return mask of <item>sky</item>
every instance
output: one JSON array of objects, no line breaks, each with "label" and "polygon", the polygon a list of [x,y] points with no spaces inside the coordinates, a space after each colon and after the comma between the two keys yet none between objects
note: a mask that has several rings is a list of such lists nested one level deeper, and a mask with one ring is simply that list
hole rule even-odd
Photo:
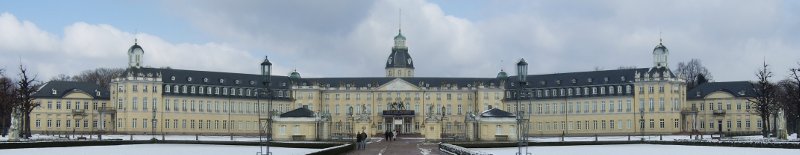
[{"label": "sky", "polygon": [[544,74],[612,69],[623,67],[653,67],[652,50],[660,41],[670,50],[669,64],[674,70],[678,63],[699,58],[712,74],[714,81],[755,80],[755,73],[764,61],[770,64],[776,80],[787,78],[790,67],[800,67],[800,1],[765,0],[761,1],[735,0],[614,0],[601,1],[587,0],[561,1],[515,0],[503,1],[452,0],[368,0],[322,1],[299,0],[287,1],[243,0],[227,1],[205,0],[125,0],[113,1],[91,0],[62,1],[56,0],[28,0],[24,1],[0,1],[0,68],[6,69],[6,75],[16,75],[20,63],[45,81],[59,74],[74,75],[82,71],[102,67],[127,68],[127,51],[136,38],[145,51],[144,66],[196,70],[258,74],[259,64],[268,55],[277,75],[285,75],[296,69],[303,77],[381,77],[395,36],[400,28],[407,39],[409,51],[415,62],[415,74],[419,77],[495,77],[501,68],[515,76],[513,65],[522,57],[528,62],[529,74]]}]

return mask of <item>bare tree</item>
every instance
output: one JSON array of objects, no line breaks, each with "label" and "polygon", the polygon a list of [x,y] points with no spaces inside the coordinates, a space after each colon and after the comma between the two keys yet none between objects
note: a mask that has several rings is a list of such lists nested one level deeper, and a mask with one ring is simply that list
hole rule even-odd
[{"label": "bare tree", "polygon": [[49,81],[72,81],[72,77],[69,76],[64,74],[60,74],[50,79]]},{"label": "bare tree", "polygon": [[762,136],[767,137],[770,130],[770,123],[769,117],[772,113],[776,100],[776,86],[772,83],[770,83],[769,78],[773,77],[773,73],[769,70],[768,65],[764,61],[763,68],[759,70],[756,74],[757,79],[756,83],[752,83],[753,88],[756,94],[754,98],[748,98],[748,101],[753,104],[754,108],[754,113],[760,116],[762,121]]},{"label": "bare tree", "polygon": [[[787,83],[787,87],[792,88],[787,91],[787,95],[790,99],[787,102],[785,107],[786,107],[787,118],[792,118],[793,118],[794,122],[794,127],[795,133],[797,133],[796,137],[800,139],[800,63],[798,63],[798,68],[794,68],[790,69],[791,73]],[[793,119],[786,119],[791,120]]]},{"label": "bare tree", "polygon": [[16,97],[15,90],[15,84],[11,78],[5,76],[2,69],[0,69],[0,134],[5,137],[11,124],[10,125],[12,109],[16,107],[15,102]]},{"label": "bare tree", "polygon": [[76,81],[83,82],[87,82],[94,83],[100,86],[101,88],[108,89],[112,79],[122,74],[125,70],[121,68],[96,68],[98,69],[84,71],[77,75],[73,76],[71,80]]},{"label": "bare tree", "polygon": [[33,95],[37,90],[38,84],[37,83],[36,76],[31,77],[28,72],[26,68],[22,65],[20,65],[19,68],[20,69],[19,78],[17,82],[17,87],[16,91],[17,95],[17,100],[16,98],[18,108],[23,112],[24,116],[23,123],[24,127],[22,131],[24,137],[28,138],[31,137],[30,113],[40,104],[33,102]]},{"label": "bare tree", "polygon": [[679,62],[675,72],[679,78],[686,80],[687,91],[699,85],[698,80],[698,76],[703,75],[706,81],[712,81],[712,76],[706,67],[702,65],[701,60],[697,59],[692,59],[688,62]]},{"label": "bare tree", "polygon": [[800,119],[800,113],[798,113],[800,109],[800,97],[797,93],[800,87],[795,83],[794,79],[785,79],[778,82],[777,101],[780,105],[780,107],[784,109],[785,115],[787,122],[787,131],[797,131],[798,119]]}]

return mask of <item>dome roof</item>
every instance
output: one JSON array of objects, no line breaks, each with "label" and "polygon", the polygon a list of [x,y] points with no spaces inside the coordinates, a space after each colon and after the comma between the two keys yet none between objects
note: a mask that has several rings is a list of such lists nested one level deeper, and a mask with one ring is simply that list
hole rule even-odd
[{"label": "dome roof", "polygon": [[295,69],[294,71],[290,73],[289,78],[292,79],[299,79],[301,78],[300,73],[298,73]]},{"label": "dome roof", "polygon": [[503,70],[501,68],[501,71],[497,74],[497,78],[499,79],[503,79],[508,78],[508,74]]},{"label": "dome roof", "polygon": [[401,30],[399,30],[398,35],[393,38],[396,40],[406,40],[406,38],[402,35]]},{"label": "dome roof", "polygon": [[144,52],[141,46],[138,45],[138,43],[135,43],[134,45],[129,48],[128,52],[131,53],[136,52],[137,50],[142,52],[143,54]]},{"label": "dome roof", "polygon": [[656,52],[661,52],[668,53],[668,49],[662,44],[664,43],[660,43],[654,48],[653,52],[655,53]]}]

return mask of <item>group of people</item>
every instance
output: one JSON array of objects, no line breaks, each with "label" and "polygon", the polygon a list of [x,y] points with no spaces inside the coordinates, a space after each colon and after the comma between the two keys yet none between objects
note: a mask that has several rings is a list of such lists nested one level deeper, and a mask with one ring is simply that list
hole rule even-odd
[{"label": "group of people", "polygon": [[[368,135],[362,129],[362,132],[358,133],[356,136],[356,142],[357,150],[365,150],[368,139]],[[386,142],[387,141],[394,141],[396,140],[397,132],[399,131],[395,130],[395,131],[386,130],[384,134]]]},{"label": "group of people", "polygon": [[395,140],[397,135],[397,131],[396,130],[394,131],[386,130],[384,134],[386,141],[393,141]]},{"label": "group of people", "polygon": [[368,137],[366,133],[362,129],[362,132],[358,134],[357,134],[356,138],[357,142],[357,150],[364,150],[366,148],[366,144],[368,140],[367,139]]}]

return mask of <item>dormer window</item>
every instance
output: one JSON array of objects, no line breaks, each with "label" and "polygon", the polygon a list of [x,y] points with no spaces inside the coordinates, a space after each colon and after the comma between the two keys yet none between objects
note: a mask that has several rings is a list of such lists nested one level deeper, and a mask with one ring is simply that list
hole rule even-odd
[{"label": "dormer window", "polygon": [[696,97],[700,97],[701,95],[699,91],[697,92],[696,93]]},{"label": "dormer window", "polygon": [[604,82],[608,82],[608,77],[604,77]]},{"label": "dormer window", "polygon": [[588,78],[587,81],[588,83],[592,83],[592,78]]},{"label": "dormer window", "polygon": [[740,90],[738,93],[739,95],[744,96],[745,95],[745,91],[744,90]]},{"label": "dormer window", "polygon": [[97,97],[101,96],[101,92],[97,90],[95,90],[96,96],[99,96]]},{"label": "dormer window", "polygon": [[560,80],[556,80],[556,84],[559,85],[561,84],[561,81]]},{"label": "dormer window", "polygon": [[219,83],[221,84],[224,83],[224,79],[219,79]]},{"label": "dormer window", "polygon": [[204,78],[203,81],[203,82],[207,83],[208,82],[208,78]]},{"label": "dormer window", "polygon": [[248,82],[251,84],[249,85],[254,85],[256,83],[253,81]]},{"label": "dormer window", "polygon": [[625,81],[625,77],[624,76],[620,76],[620,79],[623,83]]},{"label": "dormer window", "polygon": [[175,76],[171,76],[171,80],[174,81],[176,80],[176,77]]},{"label": "dormer window", "polygon": [[57,91],[54,89],[52,89],[52,94],[55,95],[57,94]]},{"label": "dormer window", "polygon": [[238,84],[236,85],[240,84],[240,80],[235,80],[235,84]]},{"label": "dormer window", "polygon": [[571,79],[571,83],[574,84],[577,82],[576,79],[572,78],[574,79]]},{"label": "dormer window", "polygon": [[191,82],[192,81],[192,77],[188,77],[187,80],[187,81]]},{"label": "dormer window", "polygon": [[540,81],[540,85],[545,85],[547,83],[544,81]]}]

